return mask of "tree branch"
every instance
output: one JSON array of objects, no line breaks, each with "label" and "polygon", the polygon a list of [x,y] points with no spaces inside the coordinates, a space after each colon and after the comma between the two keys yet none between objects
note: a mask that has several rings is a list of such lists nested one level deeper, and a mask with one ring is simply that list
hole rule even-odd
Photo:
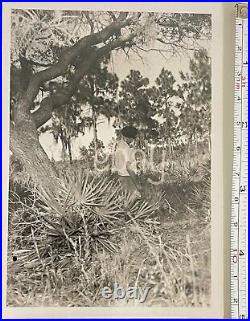
[{"label": "tree branch", "polygon": [[63,108],[65,104],[69,101],[72,96],[77,89],[79,82],[92,66],[96,62],[102,57],[111,51],[115,49],[121,48],[131,42],[136,35],[136,33],[132,33],[127,37],[121,37],[117,39],[112,41],[100,48],[95,51],[81,63],[78,67],[73,77],[71,82],[68,87],[61,91],[54,93],[51,97],[47,97],[41,101],[40,108],[32,113],[33,119],[35,122],[37,128],[41,126],[48,121],[51,117],[53,110],[59,108]]},{"label": "tree branch", "polygon": [[47,64],[45,63],[37,62],[33,60],[29,59],[28,62],[34,66],[43,67],[47,68],[53,66],[53,63],[47,63]]},{"label": "tree branch", "polygon": [[[176,47],[174,48],[178,48],[188,51],[199,51],[199,49],[194,47],[188,47],[184,45],[183,45],[179,42],[167,42],[161,39],[162,38],[157,38],[156,40],[165,45],[169,46],[173,48]],[[162,49],[158,51],[167,52],[167,50],[162,50]],[[155,49],[150,49],[147,51],[155,51]],[[169,53],[169,50],[168,51]]]},{"label": "tree branch", "polygon": [[85,11],[87,12],[84,12],[84,15],[90,27],[90,31],[92,35],[94,33],[94,29],[95,29],[94,23],[90,16],[89,17],[89,12]]},{"label": "tree branch", "polygon": [[118,17],[116,21],[112,22],[111,24],[100,31],[89,35],[79,40],[76,44],[69,48],[64,51],[58,63],[55,64],[51,67],[37,73],[32,77],[26,92],[22,97],[21,106],[24,112],[29,112],[31,106],[39,91],[39,89],[42,83],[50,80],[62,75],[66,72],[68,67],[78,55],[80,55],[83,50],[94,45],[102,43],[106,41],[115,33],[119,31],[124,27],[130,25],[134,20],[127,18],[128,12],[121,12]]},{"label": "tree branch", "polygon": [[114,13],[115,12],[109,11],[108,12],[109,16],[111,17],[113,21],[116,21],[117,19]]}]

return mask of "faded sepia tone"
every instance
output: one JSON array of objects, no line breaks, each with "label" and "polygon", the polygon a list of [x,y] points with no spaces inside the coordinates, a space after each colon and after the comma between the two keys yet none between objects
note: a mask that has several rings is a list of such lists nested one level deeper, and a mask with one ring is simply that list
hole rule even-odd
[{"label": "faded sepia tone", "polygon": [[[211,48],[212,22],[210,14],[140,13],[78,11],[42,10],[12,10],[11,72],[11,115],[10,148],[11,152],[10,175],[10,202],[7,304],[12,307],[23,306],[99,307],[103,306],[124,307],[209,307],[211,294],[210,194],[211,116],[211,73],[212,59]],[[120,138],[121,129],[132,125],[139,133],[134,141],[128,143],[135,153],[136,166],[134,170],[140,195],[139,199],[134,199],[120,181],[115,162],[116,145]],[[124,25],[107,39],[91,45],[88,52],[82,51],[62,75],[57,74],[48,80],[42,70],[52,70],[56,63],[62,61],[81,37],[94,35],[117,21],[128,21],[129,25]],[[15,106],[25,104],[25,93],[32,93],[32,80],[40,78],[33,74],[44,75],[30,109],[33,123],[39,118],[38,135],[30,135],[38,153],[26,148],[25,141],[22,137],[22,127],[27,116],[16,113]],[[114,292],[118,286],[126,290],[133,288],[149,290],[145,300],[135,295],[122,299],[113,295],[107,299],[101,290],[107,287]],[[28,32],[34,33],[36,22],[33,13],[50,27],[42,31],[42,37],[53,41],[42,39],[41,44],[22,47],[22,41],[28,41]],[[27,84],[17,81],[24,62],[28,64],[33,73]],[[22,14],[27,21],[26,38],[21,36]],[[176,27],[168,26],[166,35],[162,21],[163,17]],[[51,117],[42,124],[45,118],[44,110],[51,112]],[[80,36],[73,33],[76,24],[79,29]],[[97,55],[107,49],[108,53],[103,57]],[[166,43],[161,39],[163,35],[168,39]],[[69,34],[73,37],[72,44],[68,38]],[[178,29],[184,33],[177,36]],[[80,21],[80,28],[74,21]],[[37,31],[36,38],[41,39]],[[12,135],[12,129],[18,133]]]},{"label": "faded sepia tone", "polygon": [[[203,14],[103,12],[17,9],[11,12],[11,73],[10,146],[11,152],[9,206],[9,271],[8,304],[12,306],[117,306],[142,304],[146,306],[186,306],[207,307],[210,303],[210,127],[211,101],[211,59],[210,54],[211,16]],[[131,171],[121,168],[123,155],[118,159],[117,152],[130,153],[129,148],[133,151]],[[129,131],[122,139],[119,132],[125,127],[137,129],[136,135],[132,137]],[[86,137],[92,137],[88,145]],[[120,138],[124,142],[120,150]],[[134,138],[127,142],[126,137]]]}]

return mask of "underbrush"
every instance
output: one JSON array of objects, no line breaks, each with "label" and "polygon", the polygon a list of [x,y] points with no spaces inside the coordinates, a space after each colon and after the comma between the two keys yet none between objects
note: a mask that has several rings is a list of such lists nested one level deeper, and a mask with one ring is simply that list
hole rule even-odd
[{"label": "underbrush", "polygon": [[[61,179],[61,187],[56,198],[52,198],[45,192],[41,193],[32,186],[29,180],[12,182],[10,188],[9,221],[8,288],[7,298],[9,306],[124,306],[137,305],[175,307],[209,306],[210,293],[210,169],[208,164],[200,170],[199,179],[192,179],[192,175],[181,175],[171,172],[173,179],[169,181],[165,179],[160,185],[149,184],[150,173],[140,178],[143,188],[143,199],[138,201],[122,189],[114,176],[83,171],[81,175],[73,171],[66,171]],[[113,287],[115,283],[123,287],[151,287],[147,299],[144,303],[133,300],[104,299],[99,292],[106,286]]]}]

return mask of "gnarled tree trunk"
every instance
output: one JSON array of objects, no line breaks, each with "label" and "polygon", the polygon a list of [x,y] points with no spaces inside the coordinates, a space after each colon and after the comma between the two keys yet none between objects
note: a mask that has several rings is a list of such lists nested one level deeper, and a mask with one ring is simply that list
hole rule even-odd
[{"label": "gnarled tree trunk", "polygon": [[10,148],[14,155],[19,159],[34,183],[38,188],[43,189],[48,192],[53,194],[56,192],[58,185],[58,174],[54,165],[49,159],[47,155],[40,144],[36,127],[31,115],[24,114],[19,112],[18,119],[17,123],[11,122],[10,131]]},{"label": "gnarled tree trunk", "polygon": [[[58,62],[45,69],[33,74],[32,71],[28,74],[14,87],[15,80],[12,76],[12,93],[16,98],[16,105],[12,117],[10,136],[10,148],[14,155],[19,159],[34,182],[39,188],[52,193],[56,192],[59,185],[58,175],[52,162],[51,162],[40,144],[38,136],[37,129],[48,121],[51,117],[54,110],[64,108],[76,90],[80,81],[89,68],[101,58],[111,51],[131,42],[136,35],[132,33],[126,37],[121,36],[117,38],[112,37],[123,28],[135,22],[132,18],[127,18],[128,12],[121,12],[115,20],[109,25],[101,30],[82,38],[71,47],[64,50]],[[58,90],[42,100],[38,109],[31,113],[34,106],[34,102],[43,84],[65,74],[70,66],[78,59],[79,60],[73,76],[67,87],[62,91]],[[100,43],[101,46],[97,47]]]}]

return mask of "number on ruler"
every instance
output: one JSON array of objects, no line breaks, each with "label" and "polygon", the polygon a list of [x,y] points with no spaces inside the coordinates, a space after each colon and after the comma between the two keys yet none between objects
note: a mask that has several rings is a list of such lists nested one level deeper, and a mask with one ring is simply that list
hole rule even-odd
[{"label": "number on ruler", "polygon": [[[235,56],[235,90],[234,94],[235,99],[234,114],[234,148],[233,171],[232,198],[231,249],[231,265],[232,269],[231,278],[232,281],[231,296],[232,309],[231,307],[232,318],[247,319],[247,298],[246,277],[245,273],[246,267],[246,262],[248,255],[245,245],[246,232],[242,230],[245,224],[246,207],[239,204],[244,201],[243,197],[248,191],[248,186],[245,179],[248,169],[244,166],[247,145],[248,134],[248,122],[244,112],[247,112],[248,94],[247,95],[248,73],[247,67],[248,65],[248,53],[247,49],[248,23],[247,16],[239,15],[237,16],[236,23]],[[237,5],[238,13],[243,8],[247,11],[247,6]]]},{"label": "number on ruler", "polygon": [[241,185],[240,187],[240,191],[241,193],[246,192],[246,185]]},{"label": "number on ruler", "polygon": [[236,263],[238,262],[238,256],[237,255],[233,255],[232,259],[233,263],[237,264]]},{"label": "number on ruler", "polygon": [[248,127],[248,122],[246,121],[237,121],[236,124],[239,128],[240,125],[242,129],[247,129]]},{"label": "number on ruler", "polygon": [[240,249],[239,255],[242,256],[244,255],[244,252],[241,250]]},{"label": "number on ruler", "polygon": [[247,121],[243,121],[242,124],[242,128],[248,128],[248,122]]}]

